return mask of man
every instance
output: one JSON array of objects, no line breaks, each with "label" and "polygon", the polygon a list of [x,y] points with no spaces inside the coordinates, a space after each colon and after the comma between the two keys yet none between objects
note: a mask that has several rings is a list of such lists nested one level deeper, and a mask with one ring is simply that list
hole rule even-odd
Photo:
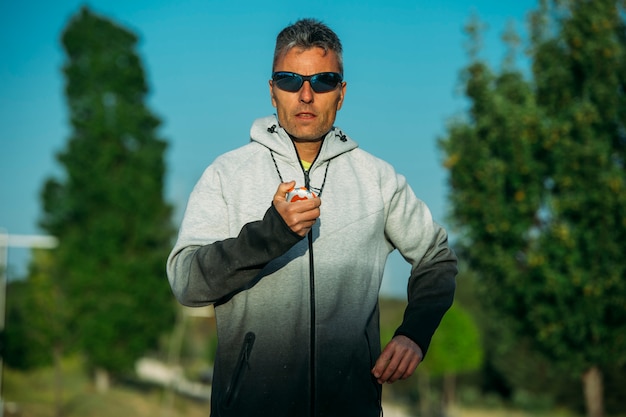
[{"label": "man", "polygon": [[[251,143],[218,157],[205,171],[190,197],[177,241],[168,260],[168,276],[174,293],[181,303],[190,306],[215,305],[218,339],[211,405],[211,416],[380,416],[382,384],[409,377],[423,358],[433,333],[453,299],[457,260],[448,246],[446,232],[433,221],[425,204],[417,199],[403,177],[388,164],[359,149],[354,141],[333,125],[344,100],[347,84],[343,81],[342,45],[333,31],[320,22],[306,18],[284,29],[277,38],[269,95],[277,115],[256,120],[251,128]],[[380,347],[378,296],[387,255],[396,248],[412,266],[408,287],[409,302],[402,323],[382,353]],[[287,192],[304,186],[314,194],[294,202],[287,201]]]}]

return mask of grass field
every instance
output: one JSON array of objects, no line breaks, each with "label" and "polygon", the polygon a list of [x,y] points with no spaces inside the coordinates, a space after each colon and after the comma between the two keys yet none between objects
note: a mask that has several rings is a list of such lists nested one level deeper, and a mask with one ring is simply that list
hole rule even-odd
[{"label": "grass field", "polygon": [[[162,388],[125,384],[116,384],[106,393],[96,392],[91,382],[83,372],[79,360],[74,359],[64,362],[62,380],[58,382],[53,369],[48,368],[26,373],[5,370],[3,389],[3,396],[5,404],[5,417],[128,417],[207,417],[209,410],[209,404],[174,395]],[[55,388],[61,384],[61,401],[58,401]]]},{"label": "grass field", "polygon": [[[26,373],[5,369],[4,375],[3,394],[5,405],[5,417],[190,417],[209,417],[209,402],[190,399],[172,393],[162,388],[126,383],[116,384],[106,393],[96,392],[91,382],[83,372],[80,361],[76,359],[64,361],[62,381],[58,381],[52,368],[43,369]],[[571,414],[553,411],[549,413],[533,414],[520,411],[497,408],[453,408],[447,417],[572,417]],[[396,405],[384,403],[385,417],[415,417],[417,416]],[[61,386],[61,401],[58,401],[55,387]]]},{"label": "grass field", "polygon": [[[56,377],[53,367],[27,372],[18,372],[5,367],[2,388],[2,397],[6,405],[4,417],[191,417],[209,417],[209,407],[208,401],[200,401],[174,394],[164,388],[136,383],[117,383],[106,393],[96,392],[92,382],[85,372],[83,364],[77,356],[63,361],[61,378]],[[215,331],[213,322],[204,318],[188,318],[186,323],[185,346],[186,355],[199,361],[185,362],[186,372],[194,373],[206,368],[209,345],[215,341]],[[450,409],[446,417],[575,417],[571,413],[555,410],[531,413],[518,410],[504,409],[501,402],[481,401],[467,402],[467,404],[489,404],[489,407],[463,407]],[[389,339],[403,315],[404,303],[396,300],[381,300],[381,330]],[[408,411],[396,404],[384,402],[384,417],[417,417],[417,413]],[[389,394],[398,387],[398,383],[384,390],[384,394]],[[383,395],[384,399],[398,398],[391,395]]]}]

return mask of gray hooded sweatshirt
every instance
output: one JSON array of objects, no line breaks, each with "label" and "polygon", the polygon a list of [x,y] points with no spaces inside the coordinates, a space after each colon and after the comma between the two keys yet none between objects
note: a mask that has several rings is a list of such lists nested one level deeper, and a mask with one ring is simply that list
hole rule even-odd
[{"label": "gray hooded sweatshirt", "polygon": [[[381,411],[381,387],[370,373],[381,351],[378,299],[386,258],[396,248],[412,266],[408,284],[408,302],[403,321],[395,332],[413,339],[426,354],[433,333],[453,300],[457,260],[447,243],[447,234],[432,218],[427,206],[416,197],[403,176],[396,173],[392,166],[364,151],[338,128],[333,128],[325,137],[319,154],[307,173],[303,170],[292,141],[273,115],[254,121],[249,144],[218,157],[204,172],[190,196],[177,241],[167,261],[168,280],[178,301],[187,306],[215,305],[218,341],[212,388],[211,415],[215,417],[240,416],[288,416],[379,416]],[[302,238],[289,229],[271,203],[279,183],[293,180],[300,186],[308,185],[322,200],[320,216],[307,238]]]}]

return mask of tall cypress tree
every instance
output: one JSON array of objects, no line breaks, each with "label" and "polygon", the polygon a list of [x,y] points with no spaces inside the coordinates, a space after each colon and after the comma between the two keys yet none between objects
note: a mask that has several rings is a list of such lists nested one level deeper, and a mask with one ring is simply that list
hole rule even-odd
[{"label": "tall cypress tree", "polygon": [[77,346],[83,352],[91,367],[115,374],[129,370],[137,358],[156,345],[159,336],[173,323],[174,313],[169,287],[164,279],[164,264],[172,239],[171,206],[164,201],[164,186],[166,142],[156,135],[160,122],[145,105],[148,88],[140,59],[135,49],[138,39],[133,33],[83,7],[69,22],[62,35],[62,42],[66,55],[64,70],[66,81],[66,96],[72,131],[65,149],[57,155],[65,174],[60,177],[47,179],[42,192],[44,213],[41,224],[46,231],[58,237],[60,243],[56,252],[57,278],[71,310],[71,328]]},{"label": "tall cypress tree", "polygon": [[466,71],[466,93],[471,105],[467,118],[451,124],[448,135],[441,143],[447,157],[446,164],[449,169],[454,222],[459,226],[468,258],[483,284],[484,298],[517,333],[531,340],[535,347],[562,369],[581,377],[589,416],[598,417],[603,414],[602,371],[626,365],[626,266],[623,259],[626,233],[626,0],[542,0],[538,11],[532,14],[530,58],[532,62],[532,80],[525,80],[519,71],[507,66],[501,73],[495,73],[483,62],[475,58]]}]

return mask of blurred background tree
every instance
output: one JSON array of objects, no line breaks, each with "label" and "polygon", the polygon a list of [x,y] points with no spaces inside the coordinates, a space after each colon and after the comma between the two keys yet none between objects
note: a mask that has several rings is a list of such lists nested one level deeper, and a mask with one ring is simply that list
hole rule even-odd
[{"label": "blurred background tree", "polygon": [[473,316],[468,313],[460,304],[456,302],[444,317],[432,340],[430,352],[428,358],[418,372],[426,371],[430,376],[441,377],[443,381],[441,404],[445,416],[445,410],[455,405],[457,376],[479,370],[483,361],[484,352],[479,329]]},{"label": "blurred background tree", "polygon": [[603,372],[626,364],[626,264],[622,261],[626,235],[626,2],[622,0],[544,0],[531,16],[531,36],[529,54],[533,72],[526,79],[513,60],[518,42],[513,31],[506,34],[510,52],[501,71],[495,72],[479,58],[481,24],[475,21],[467,27],[471,37],[470,62],[464,73],[465,92],[470,104],[466,117],[455,120],[449,125],[447,136],[440,141],[450,174],[452,220],[459,232],[461,246],[482,290],[481,297],[514,334],[527,339],[531,346],[559,367],[582,378],[588,416],[603,416]]},{"label": "blurred background tree", "polygon": [[16,280],[8,284],[8,289],[12,302],[7,303],[7,322],[11,324],[6,328],[6,357],[7,365],[16,369],[28,370],[43,366],[52,364],[56,355],[61,356],[63,349],[63,340],[70,336],[65,331],[66,316],[64,318],[62,296],[56,283],[51,279],[54,261],[51,253],[47,251],[35,250],[33,254],[33,260],[30,266],[28,280]]},{"label": "blurred background tree", "polygon": [[42,191],[44,213],[41,222],[43,229],[58,238],[54,277],[62,290],[69,310],[67,327],[89,366],[107,387],[109,375],[120,375],[131,369],[137,358],[156,346],[159,336],[171,329],[175,313],[171,294],[164,275],[164,262],[169,251],[172,237],[171,208],[164,200],[165,151],[167,143],[156,134],[160,122],[144,104],[148,89],[140,59],[135,50],[137,38],[134,34],[84,7],[69,22],[61,38],[67,58],[64,68],[66,80],[66,95],[72,132],[65,149],[57,157],[64,171],[62,177],[48,179]]},{"label": "blurred background tree", "polygon": [[68,312],[62,292],[57,281],[53,280],[54,268],[54,258],[53,253],[47,250],[35,249],[33,253],[33,258],[29,267],[28,280],[17,280],[9,284],[9,290],[13,302],[8,303],[7,315],[8,321],[11,325],[7,327],[7,365],[13,368],[28,371],[52,364],[54,368],[54,401],[55,415],[61,415],[63,387],[61,365],[63,355],[67,354],[66,348],[72,336],[65,327],[68,322]]},{"label": "blurred background tree", "polygon": [[[479,328],[473,316],[459,303],[455,302],[442,320],[433,338],[427,355],[416,371],[415,383],[419,394],[419,413],[420,417],[441,416],[453,414],[451,410],[455,405],[457,396],[456,392],[458,376],[478,371],[483,363],[484,351]],[[440,389],[433,389],[432,381],[442,382]]]}]

